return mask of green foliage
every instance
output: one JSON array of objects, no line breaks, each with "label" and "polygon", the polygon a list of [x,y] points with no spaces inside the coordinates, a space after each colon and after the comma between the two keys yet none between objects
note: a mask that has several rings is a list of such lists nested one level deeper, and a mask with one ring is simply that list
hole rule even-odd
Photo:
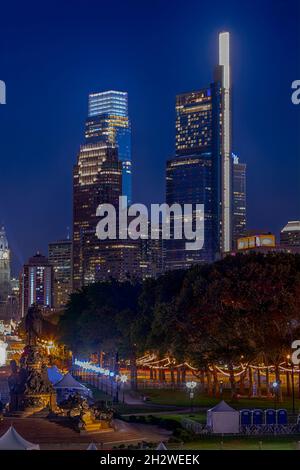
[{"label": "green foliage", "polygon": [[205,368],[216,362],[232,365],[240,361],[242,355],[245,363],[258,357],[278,365],[290,347],[292,341],[300,332],[300,255],[282,254],[254,254],[229,256],[213,264],[207,265],[197,265],[186,271],[175,271],[167,273],[156,280],[146,280],[142,284],[122,283],[115,281],[93,284],[72,295],[58,326],[62,341],[76,353],[87,354],[102,351],[109,353],[117,351],[122,358],[131,359],[148,351],[152,351],[161,356],[168,354],[176,358],[179,362],[188,361],[197,368]]}]

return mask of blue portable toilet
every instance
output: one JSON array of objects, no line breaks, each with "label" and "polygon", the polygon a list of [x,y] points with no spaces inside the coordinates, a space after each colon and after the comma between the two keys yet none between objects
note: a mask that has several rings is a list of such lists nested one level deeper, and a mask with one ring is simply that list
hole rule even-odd
[{"label": "blue portable toilet", "polygon": [[288,423],[287,410],[285,409],[278,409],[277,412],[277,424],[286,425]]},{"label": "blue portable toilet", "polygon": [[240,422],[241,426],[245,426],[253,424],[252,423],[252,414],[250,410],[248,409],[242,409],[244,410],[240,410]]},{"label": "blue portable toilet", "polygon": [[266,409],[265,412],[265,422],[267,425],[271,425],[276,424],[276,411],[273,409]]},{"label": "blue portable toilet", "polygon": [[263,410],[259,409],[254,409],[252,412],[252,421],[253,425],[262,425],[264,421],[264,417]]}]

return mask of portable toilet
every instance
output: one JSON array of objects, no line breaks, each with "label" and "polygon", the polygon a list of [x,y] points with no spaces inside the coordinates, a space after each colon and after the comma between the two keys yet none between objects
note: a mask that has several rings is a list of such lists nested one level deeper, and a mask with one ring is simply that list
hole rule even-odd
[{"label": "portable toilet", "polygon": [[273,409],[266,409],[265,412],[265,423],[268,425],[272,425],[276,424],[276,411]]},{"label": "portable toilet", "polygon": [[288,423],[287,410],[285,409],[278,409],[277,412],[277,424],[286,425]]},{"label": "portable toilet", "polygon": [[262,425],[264,421],[264,415],[262,410],[260,409],[254,409],[252,413],[252,424],[255,425]]},{"label": "portable toilet", "polygon": [[240,411],[240,422],[241,426],[248,426],[252,424],[252,414],[250,410],[248,409],[243,409],[241,410]]}]

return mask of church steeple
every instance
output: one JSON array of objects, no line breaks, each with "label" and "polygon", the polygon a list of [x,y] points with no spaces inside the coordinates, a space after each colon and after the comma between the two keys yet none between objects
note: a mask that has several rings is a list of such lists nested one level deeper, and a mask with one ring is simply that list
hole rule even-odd
[{"label": "church steeple", "polygon": [[8,244],[7,235],[6,237],[5,227],[2,225],[0,228],[0,254],[1,256],[1,252],[9,249]]},{"label": "church steeple", "polygon": [[6,301],[11,289],[10,282],[11,273],[10,272],[10,252],[7,238],[6,233],[4,226],[0,226],[0,303]]}]

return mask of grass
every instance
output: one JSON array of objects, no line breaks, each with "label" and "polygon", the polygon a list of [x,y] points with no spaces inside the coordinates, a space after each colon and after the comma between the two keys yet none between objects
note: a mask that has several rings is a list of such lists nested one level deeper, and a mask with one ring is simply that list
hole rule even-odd
[{"label": "grass", "polygon": [[274,437],[258,439],[258,437],[232,438],[228,438],[224,437],[223,440],[219,438],[213,438],[185,443],[181,448],[183,449],[204,450],[297,450],[297,440],[300,436],[295,436],[294,440],[291,440],[291,437],[283,438],[285,437],[272,438]]},{"label": "grass", "polygon": [[[158,389],[148,389],[143,391],[144,395],[150,398],[151,403],[159,405],[170,405],[190,408],[191,403],[187,392],[178,390]],[[274,408],[274,399],[260,398],[250,398],[244,397],[234,400],[231,399],[229,390],[223,394],[223,399],[225,400],[234,407],[238,409],[247,408]],[[209,397],[206,395],[196,393],[193,402],[193,407],[210,408],[216,404],[221,400],[218,398]],[[283,402],[277,403],[277,408],[285,408],[292,411],[292,397],[285,397]],[[295,401],[295,408],[297,412],[300,407],[300,400],[298,397]]]}]

